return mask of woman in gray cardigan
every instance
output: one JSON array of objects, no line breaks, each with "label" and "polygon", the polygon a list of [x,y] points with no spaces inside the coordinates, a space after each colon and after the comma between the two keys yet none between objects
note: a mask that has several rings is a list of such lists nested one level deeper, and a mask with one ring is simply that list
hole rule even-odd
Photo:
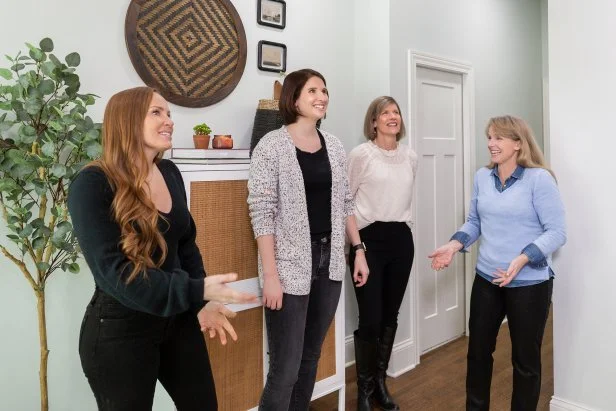
[{"label": "woman in gray cardigan", "polygon": [[280,99],[280,110],[286,126],[265,135],[256,146],[251,159],[248,202],[252,224],[259,251],[259,275],[262,288],[270,358],[267,380],[259,405],[259,410],[308,410],[315,382],[321,347],[336,310],[346,269],[344,256],[345,232],[356,251],[353,278],[357,286],[362,286],[368,279],[368,268],[353,212],[353,203],[348,184],[346,168],[346,154],[340,141],[330,134],[316,128],[317,121],[325,116],[329,98],[324,77],[314,70],[304,69],[286,75]]}]

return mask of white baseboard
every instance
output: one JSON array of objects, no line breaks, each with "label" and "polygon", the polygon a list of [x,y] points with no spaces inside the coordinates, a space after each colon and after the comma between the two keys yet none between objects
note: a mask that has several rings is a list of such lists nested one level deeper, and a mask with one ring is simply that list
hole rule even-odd
[{"label": "white baseboard", "polygon": [[345,338],[345,367],[349,367],[355,363],[354,342],[354,338],[352,333],[351,335],[347,335]]},{"label": "white baseboard", "polygon": [[[392,350],[392,354],[387,374],[392,377],[397,377],[410,370],[415,368],[416,364],[414,362],[415,354],[413,341],[408,340],[395,344]],[[345,367],[353,366],[355,363],[354,342],[353,335],[349,335],[345,337]]]},{"label": "white baseboard", "polygon": [[550,402],[550,411],[592,411],[592,409],[577,403],[553,396]]},{"label": "white baseboard", "polygon": [[415,368],[416,364],[415,359],[415,343],[409,339],[395,344],[393,348],[388,370],[387,369],[387,374],[392,377],[397,377]]}]

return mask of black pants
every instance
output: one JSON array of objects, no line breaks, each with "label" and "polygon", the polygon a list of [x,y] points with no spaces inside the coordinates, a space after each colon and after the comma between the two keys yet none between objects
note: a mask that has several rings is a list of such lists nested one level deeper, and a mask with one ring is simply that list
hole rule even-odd
[{"label": "black pants", "polygon": [[160,381],[173,400],[178,411],[199,410],[217,410],[217,399],[205,341],[195,314],[190,311],[168,318],[158,317],[127,308],[98,289],[87,308],[81,327],[79,349],[82,367],[97,401],[99,411],[148,411],[152,409],[156,380]]},{"label": "black pants", "polygon": [[312,283],[309,295],[297,295],[283,294],[282,307],[279,311],[265,308],[265,316],[269,349],[269,370],[266,383],[260,400],[259,411],[285,411],[290,410],[307,411],[315,384],[318,362],[325,336],[335,314],[341,291],[342,282],[329,280],[329,270],[331,245],[328,238],[312,241]]},{"label": "black pants", "polygon": [[[414,248],[413,237],[410,229],[406,223],[398,222],[375,222],[360,230],[360,237],[367,247],[366,257],[370,272],[368,280],[364,286],[354,288],[358,303],[359,313],[359,321],[358,334],[362,339],[370,341],[380,337],[382,328],[396,325],[399,311],[409,279],[414,256]],[[349,261],[352,275],[354,267],[355,253],[351,251]]]},{"label": "black pants", "polygon": [[467,360],[467,410],[489,410],[493,359],[492,355],[495,349],[497,336],[504,317],[507,316],[512,346],[513,381],[513,391],[511,405],[511,411],[536,410],[539,398],[541,382],[541,346],[551,300],[553,279],[535,285],[511,288],[500,287],[477,275],[472,287],[469,327],[470,333]]}]

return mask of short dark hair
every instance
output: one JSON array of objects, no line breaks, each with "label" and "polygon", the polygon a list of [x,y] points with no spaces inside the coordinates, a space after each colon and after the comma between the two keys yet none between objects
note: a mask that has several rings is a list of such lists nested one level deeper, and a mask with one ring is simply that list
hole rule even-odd
[{"label": "short dark hair", "polygon": [[300,115],[295,105],[295,104],[303,88],[308,80],[313,77],[317,77],[321,79],[326,86],[326,81],[322,74],[312,69],[302,69],[293,72],[285,76],[279,103],[279,109],[285,125],[288,125],[296,122],[299,115]]}]

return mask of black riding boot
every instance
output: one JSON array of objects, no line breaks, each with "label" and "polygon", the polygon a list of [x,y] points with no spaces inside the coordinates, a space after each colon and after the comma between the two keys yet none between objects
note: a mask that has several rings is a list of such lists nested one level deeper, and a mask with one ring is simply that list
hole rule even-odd
[{"label": "black riding boot", "polygon": [[377,341],[368,341],[361,339],[355,330],[354,335],[355,353],[357,377],[358,396],[357,411],[372,411],[371,399],[375,386],[375,377],[377,353]]},{"label": "black riding boot", "polygon": [[378,343],[378,347],[375,384],[375,388],[373,398],[381,409],[389,411],[396,411],[400,409],[389,392],[386,385],[386,373],[391,355],[392,350],[397,327],[397,325],[389,326],[384,328],[382,335]]}]

